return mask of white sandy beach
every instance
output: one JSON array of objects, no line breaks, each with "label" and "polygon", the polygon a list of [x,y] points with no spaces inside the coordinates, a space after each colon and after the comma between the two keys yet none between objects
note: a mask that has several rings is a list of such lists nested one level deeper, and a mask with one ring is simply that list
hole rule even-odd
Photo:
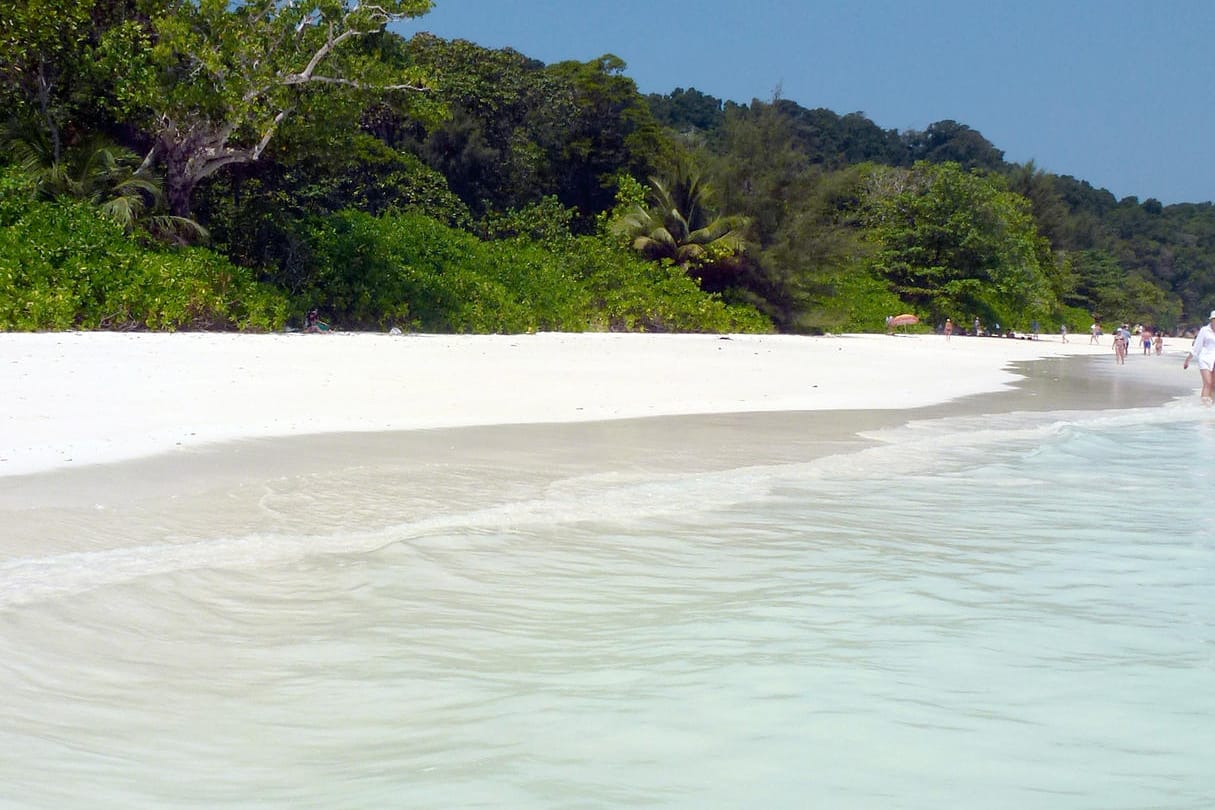
[{"label": "white sandy beach", "polygon": [[[1092,346],[1085,335],[1063,345],[1055,335],[1037,341],[929,336],[848,335],[823,337],[605,334],[601,333],[473,336],[350,334],[217,334],[44,333],[0,335],[0,385],[6,393],[0,412],[0,476],[136,458],[230,440],[357,431],[382,431],[506,424],[558,423],[683,414],[913,408],[1000,389],[1016,380],[1009,363],[1063,355],[1112,356],[1108,345]],[[1179,339],[1165,353],[1185,351]],[[1152,359],[1153,363],[1173,365],[1170,357]]]},{"label": "white sandy beach", "polygon": [[[1213,700],[1209,478],[1202,475],[1215,447],[1215,423],[1193,394],[1199,375],[1180,369],[1184,343],[1116,365],[1109,345],[930,336],[756,337],[609,335],[500,336],[0,334],[0,465],[0,746],[0,806],[80,807],[315,806],[754,806],[836,805],[881,806],[886,795],[925,796],[922,807],[954,806],[986,791],[1095,797],[1109,806],[1209,806]],[[819,773],[866,775],[820,785]]]}]

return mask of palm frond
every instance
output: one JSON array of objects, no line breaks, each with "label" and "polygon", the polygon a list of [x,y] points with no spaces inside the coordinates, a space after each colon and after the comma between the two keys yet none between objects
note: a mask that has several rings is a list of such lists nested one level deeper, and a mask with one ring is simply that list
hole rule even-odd
[{"label": "palm frond", "polygon": [[744,250],[750,222],[746,217],[724,215],[718,217],[712,209],[713,190],[694,166],[689,164],[680,167],[673,178],[650,177],[649,208],[634,208],[611,225],[614,233],[631,236],[634,249],[649,259],[669,259],[685,269],[704,263],[710,264],[727,256],[736,255]]},{"label": "palm frond", "polygon": [[210,233],[206,227],[194,220],[186,217],[164,214],[159,214],[144,219],[145,229],[158,238],[183,243],[204,242],[210,239]]}]

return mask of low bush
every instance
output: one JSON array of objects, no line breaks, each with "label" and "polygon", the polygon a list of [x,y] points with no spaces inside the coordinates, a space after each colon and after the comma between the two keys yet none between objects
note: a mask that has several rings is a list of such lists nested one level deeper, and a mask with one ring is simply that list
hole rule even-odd
[{"label": "low bush", "polygon": [[280,292],[255,282],[249,271],[206,249],[147,249],[87,203],[72,201],[41,202],[22,197],[18,183],[0,184],[0,330],[127,329],[170,330],[224,328],[270,330],[282,327],[287,309],[286,298]]},{"label": "low bush", "polygon": [[885,318],[907,312],[907,305],[890,291],[887,284],[862,267],[856,266],[824,277],[821,284],[831,294],[821,296],[813,306],[808,306],[798,313],[794,325],[795,331],[816,333],[821,332],[851,333],[856,332],[877,332],[885,329]]},{"label": "low bush", "polygon": [[311,222],[308,250],[316,265],[309,274],[313,281],[298,302],[302,308],[318,307],[343,328],[384,328],[391,325],[422,331],[479,333],[611,329],[637,331],[771,331],[771,323],[750,306],[728,306],[716,296],[704,293],[689,276],[675,268],[645,261],[593,237],[535,240],[527,235],[487,242],[415,212],[374,217],[360,212],[345,212]]}]

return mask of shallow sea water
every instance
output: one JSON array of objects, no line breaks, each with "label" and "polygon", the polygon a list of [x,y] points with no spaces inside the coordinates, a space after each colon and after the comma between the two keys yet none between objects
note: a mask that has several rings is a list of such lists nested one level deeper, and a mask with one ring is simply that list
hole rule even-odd
[{"label": "shallow sea water", "polygon": [[332,517],[301,529],[285,517],[277,531],[211,535],[197,527],[187,539],[0,560],[0,807],[694,808],[1210,808],[1215,802],[1215,530],[1215,418],[1197,406],[1175,405],[1127,410],[950,417],[872,432],[873,445],[817,459],[687,474],[630,470],[557,478],[539,487],[498,485],[489,503],[468,501],[381,526],[406,488],[420,499],[419,485],[365,470],[348,481],[286,481],[259,494],[257,508],[289,517],[294,508]]}]

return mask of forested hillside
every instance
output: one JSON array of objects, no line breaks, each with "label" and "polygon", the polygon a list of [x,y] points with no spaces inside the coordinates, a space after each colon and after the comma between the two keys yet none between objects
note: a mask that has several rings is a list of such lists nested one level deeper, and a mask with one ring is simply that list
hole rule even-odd
[{"label": "forested hillside", "polygon": [[0,7],[0,101],[8,112],[0,154],[0,329],[279,328],[298,325],[312,307],[336,327],[471,331],[582,330],[878,330],[894,312],[913,311],[930,327],[951,318],[1021,329],[1085,328],[1092,318],[1186,328],[1215,306],[1215,211],[1210,203],[1163,206],[1155,200],[1119,199],[1081,180],[1007,162],[998,148],[965,124],[942,120],[922,132],[883,130],[863,115],[810,108],[788,99],[725,101],[688,88],[644,97],[614,55],[546,65],[517,52],[389,31],[392,22],[424,16],[430,0],[395,0],[373,7],[342,0],[307,3],[146,0],[17,0]]}]

